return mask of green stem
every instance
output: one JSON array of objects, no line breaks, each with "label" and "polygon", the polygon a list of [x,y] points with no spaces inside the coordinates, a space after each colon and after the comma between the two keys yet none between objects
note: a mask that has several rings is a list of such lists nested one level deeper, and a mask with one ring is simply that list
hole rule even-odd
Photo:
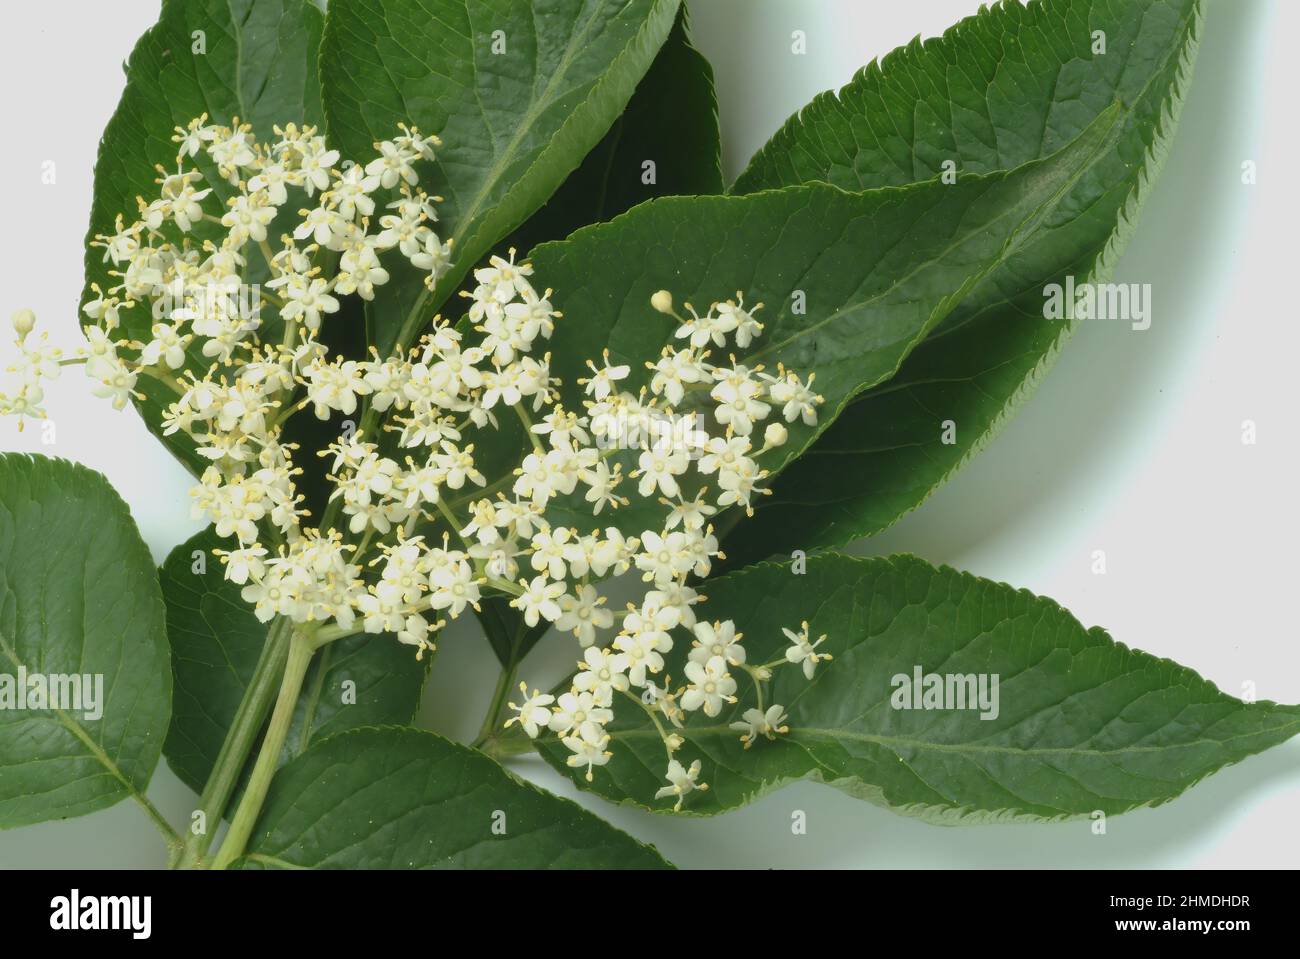
[{"label": "green stem", "polygon": [[203,814],[203,831],[196,836],[192,831],[187,834],[177,866],[181,868],[195,868],[204,866],[209,848],[257,738],[262,729],[283,674],[288,653],[291,624],[281,616],[272,623],[255,669],[200,798],[199,809]]},{"label": "green stem", "polygon": [[517,664],[512,650],[512,663],[502,669],[489,707],[477,737],[472,744],[472,748],[480,748],[494,740],[498,731],[498,721],[508,695],[514,684],[517,668]]},{"label": "green stem", "polygon": [[531,443],[533,450],[540,456],[545,456],[545,449],[542,444],[538,435],[533,432],[533,424],[527,411],[521,402],[514,404],[514,408],[520,420]]},{"label": "green stem", "polygon": [[646,703],[638,696],[627,690],[621,690],[622,694],[637,704],[647,715],[653,724],[663,744],[669,761],[673,760],[673,751],[668,742],[668,734],[658,718],[658,711]]},{"label": "green stem", "polygon": [[480,731],[472,746],[483,750],[490,755],[497,755],[502,729],[499,723],[506,699],[514,685],[523,650],[531,638],[543,633],[549,625],[543,622],[536,627],[528,627],[521,614],[503,617],[497,604],[505,601],[499,599],[484,603],[478,614],[479,621],[495,648],[504,647],[508,650],[488,711],[484,718]]},{"label": "green stem", "polygon": [[224,869],[240,857],[243,853],[263,804],[287,736],[304,679],[317,645],[312,635],[295,630],[290,637],[288,654],[277,700],[249,781],[213,864],[213,869]]},{"label": "green stem", "polygon": [[169,851],[169,860],[173,863],[180,854],[181,848],[181,838],[170,823],[143,793],[133,793],[133,797],[153,823],[167,844]]},{"label": "green stem", "polygon": [[461,532],[462,525],[457,519],[449,506],[440,495],[436,502],[436,507],[444,519],[448,524],[452,533],[454,533],[467,550],[470,546]]},{"label": "green stem", "polygon": [[499,761],[515,756],[531,753],[537,748],[534,741],[521,732],[517,735],[507,735],[488,740],[481,748],[484,753],[490,757]]}]

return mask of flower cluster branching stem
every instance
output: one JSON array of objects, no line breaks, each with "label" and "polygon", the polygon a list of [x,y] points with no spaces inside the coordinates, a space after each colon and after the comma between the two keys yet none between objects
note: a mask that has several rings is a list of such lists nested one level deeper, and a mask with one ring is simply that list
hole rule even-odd
[{"label": "flower cluster branching stem", "polygon": [[[668,785],[657,794],[677,801],[703,788],[699,760],[686,767],[673,756],[685,741],[676,731],[698,710],[711,718],[738,701],[735,669],[753,677],[760,707],[733,724],[746,743],[785,732],[778,703],[763,709],[762,685],[776,664],[750,668],[735,624],[696,615],[705,598],[694,587],[723,555],[717,526],[751,514],[795,422],[814,428],[823,398],[795,371],[754,362],[764,327],[741,291],[701,313],[661,289],[648,306],[674,321],[673,340],[639,370],[610,356],[585,358],[590,375],[565,383],[542,348],[562,315],[532,282],[532,264],[495,256],[477,270],[460,321],[430,314],[456,291],[469,268],[434,231],[438,198],[419,188],[419,167],[442,141],[405,125],[366,163],[345,164],[314,128],[286,124],[274,142],[259,142],[248,124],[216,125],[201,117],[176,130],[177,170],[159,169],[159,195],[95,240],[116,282],[85,303],[87,345],[73,362],[32,334],[34,316],[17,315],[19,392],[0,395],[0,412],[40,418],[43,383],[77,361],[118,409],[144,396],[135,387],[141,375],[164,383],[173,395],[159,426],[208,465],[191,491],[193,516],[211,521],[224,573],[268,630],[265,648],[214,767],[176,865],[228,868],[245,853],[276,769],[312,657],[322,645],[362,633],[390,635],[425,655],[447,623],[489,599],[511,606],[512,635],[493,639],[508,654],[476,744],[495,752],[504,726],[554,733],[588,777],[609,761],[615,703],[632,698],[665,743]],[[390,353],[355,360],[333,354],[319,335],[325,323],[345,323],[341,296],[375,301],[396,255],[424,273],[424,287],[404,317]],[[570,692],[505,704],[527,639],[550,625],[575,637],[585,652]],[[527,439],[516,468],[492,480],[480,471],[483,447],[502,444],[501,416],[517,418]],[[336,441],[304,452],[284,432],[289,419],[342,417]],[[325,458],[330,494],[318,517],[308,512],[298,479],[312,456]],[[616,614],[599,586],[628,573],[646,584],[638,600]],[[823,659],[805,624],[781,662],[802,663],[806,676]],[[683,685],[671,687],[666,658],[680,629],[692,637]],[[262,742],[224,840],[213,856],[212,836],[227,811],[260,733]],[[269,232],[282,226],[293,196],[306,202],[276,248]],[[249,262],[265,261],[266,284],[249,283]]]}]

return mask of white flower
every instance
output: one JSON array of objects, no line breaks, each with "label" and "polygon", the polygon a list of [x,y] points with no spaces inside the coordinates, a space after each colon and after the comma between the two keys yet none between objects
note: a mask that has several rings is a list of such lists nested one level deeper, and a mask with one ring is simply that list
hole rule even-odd
[{"label": "white flower", "polygon": [[613,754],[606,749],[610,739],[609,735],[603,733],[595,726],[588,724],[582,728],[579,735],[563,737],[562,743],[574,753],[566,759],[567,765],[574,768],[586,766],[585,778],[589,783],[593,778],[593,767],[606,765]]},{"label": "white flower", "polygon": [[549,722],[550,730],[558,734],[576,732],[588,738],[588,733],[601,734],[604,726],[613,719],[613,711],[602,705],[591,692],[569,693],[559,695]]},{"label": "white flower", "polygon": [[624,379],[629,375],[630,366],[625,364],[615,366],[610,364],[609,351],[605,350],[603,354],[603,366],[598,368],[590,359],[587,364],[594,374],[590,379],[579,380],[579,384],[585,384],[586,393],[598,401],[605,399],[614,390],[616,382]]},{"label": "white flower", "polygon": [[730,728],[742,733],[741,739],[747,750],[760,734],[771,740],[777,735],[788,733],[788,728],[784,724],[787,718],[783,706],[774,704],[765,711],[755,708],[748,709],[744,712],[742,721],[731,722]]},{"label": "white flower", "polygon": [[717,383],[709,395],[718,403],[714,415],[723,426],[731,426],[737,434],[746,436],[752,432],[754,421],[764,419],[770,411],[770,406],[762,401],[763,389],[761,384],[747,378],[733,378]]},{"label": "white flower", "polygon": [[690,662],[705,664],[714,657],[721,657],[729,666],[743,666],[746,661],[746,650],[739,644],[743,634],[736,633],[734,621],[728,620],[723,622],[697,622],[694,628],[695,641],[689,655]]},{"label": "white flower", "polygon": [[683,322],[675,332],[676,337],[689,339],[691,347],[698,349],[712,341],[716,346],[722,347],[726,345],[725,330],[719,326],[718,319],[711,308],[704,317],[700,317],[690,303],[685,303],[685,308],[691,313],[691,319]]},{"label": "white flower", "polygon": [[564,593],[565,587],[563,582],[548,582],[544,576],[536,576],[529,582],[521,580],[520,585],[524,587],[523,593],[510,601],[510,605],[521,610],[527,625],[534,628],[541,618],[553,623],[563,614],[557,600]]},{"label": "white flower", "polygon": [[636,556],[636,567],[644,572],[644,581],[652,581],[657,585],[670,583],[689,572],[694,564],[686,550],[687,538],[681,531],[662,534],[646,531],[641,536],[642,552]]},{"label": "white flower", "polygon": [[680,625],[693,629],[696,624],[696,619],[692,606],[701,602],[704,598],[693,588],[677,582],[663,584],[657,584],[655,589],[646,593],[644,601],[661,608],[675,610],[679,618]]},{"label": "white flower", "polygon": [[[113,407],[119,410],[124,409],[134,394],[137,380],[137,375],[126,367],[121,361],[115,360],[110,367],[98,371],[100,383],[92,388],[92,393],[98,397],[110,399]],[[40,387],[33,387],[27,398],[31,404],[39,403],[41,396]],[[44,412],[37,412],[34,408],[27,414],[44,418]],[[15,406],[14,412],[22,412]]]},{"label": "white flower", "polygon": [[423,249],[410,257],[410,261],[413,266],[430,272],[434,282],[444,273],[451,263],[451,241],[444,243],[431,231],[427,231],[424,236]]},{"label": "white flower", "polygon": [[570,547],[570,530],[565,527],[558,527],[551,530],[544,530],[533,536],[531,543],[533,551],[529,564],[536,570],[555,580],[562,580],[567,574],[565,557]]},{"label": "white flower", "polygon": [[748,512],[752,514],[751,501],[757,491],[757,483],[767,476],[767,471],[758,469],[754,461],[747,459],[736,465],[736,469],[722,472],[717,483],[722,490],[717,501],[720,506],[743,505]]},{"label": "white flower", "polygon": [[367,394],[371,389],[364,376],[364,371],[356,361],[339,360],[331,364],[315,363],[305,371],[307,383],[307,397],[313,404],[316,417],[320,419],[328,419],[330,410],[337,410],[349,416],[357,410],[358,396]]},{"label": "white flower", "polygon": [[699,471],[703,474],[718,472],[725,474],[742,469],[744,465],[752,462],[747,455],[753,447],[746,436],[733,436],[731,437],[712,437],[705,445],[705,452],[699,461]]},{"label": "white flower", "polygon": [[418,183],[418,176],[411,163],[417,157],[413,152],[400,148],[391,141],[384,141],[376,145],[381,155],[367,164],[365,171],[369,176],[378,176],[380,185],[387,189],[394,188],[401,180],[411,185]]},{"label": "white flower", "polygon": [[556,627],[562,631],[570,631],[574,633],[582,647],[590,647],[595,642],[598,630],[609,628],[613,622],[613,611],[601,607],[605,600],[594,587],[588,584],[578,587],[575,594],[565,594],[558,600],[563,614],[555,621]]},{"label": "white flower", "polygon": [[677,496],[681,490],[675,478],[686,472],[690,462],[689,455],[685,449],[671,449],[659,447],[641,453],[638,462],[640,479],[638,485],[638,493],[643,497],[649,498],[658,489],[665,495],[670,497]]},{"label": "white flower", "polygon": [[374,300],[374,287],[388,282],[390,273],[380,265],[377,252],[371,246],[362,244],[350,247],[340,258],[339,267],[340,272],[335,284],[335,291],[346,295],[356,293],[366,300]]},{"label": "white flower", "polygon": [[590,469],[583,471],[581,479],[588,489],[584,496],[586,502],[594,504],[593,513],[598,516],[606,504],[616,508],[620,505],[627,505],[629,501],[615,493],[621,479],[621,466],[616,464],[612,471],[604,460],[598,462]]},{"label": "white flower", "polygon": [[685,667],[685,672],[690,684],[681,697],[681,706],[689,712],[702,708],[707,716],[714,717],[720,713],[724,703],[734,703],[737,684],[727,671],[726,661],[721,656],[715,656],[704,663],[688,662]]},{"label": "white flower", "polygon": [[368,195],[380,187],[380,177],[364,174],[360,166],[352,166],[339,177],[327,195],[331,203],[346,220],[351,221],[361,217],[369,217],[373,215],[375,207],[373,198]]},{"label": "white flower", "polygon": [[302,318],[308,330],[315,332],[320,329],[322,313],[336,313],[340,308],[339,300],[329,294],[329,282],[318,278],[312,280],[308,285],[298,288],[290,286],[285,289],[289,301],[281,311],[281,316],[287,321]]},{"label": "white flower", "polygon": [[265,567],[262,559],[267,555],[267,550],[259,546],[248,546],[224,553],[223,560],[226,564],[225,578],[239,585],[247,583],[250,578],[256,579],[262,577]]},{"label": "white flower", "polygon": [[245,194],[234,196],[229,202],[229,209],[223,216],[220,222],[230,230],[230,240],[240,246],[247,238],[259,243],[267,239],[267,227],[275,217],[277,210],[265,194]]},{"label": "white flower", "polygon": [[173,324],[158,323],[152,327],[153,340],[145,346],[140,355],[140,363],[146,366],[154,366],[164,362],[172,370],[178,369],[185,364],[185,348],[192,338],[189,334],[181,335]]},{"label": "white flower", "polygon": [[805,424],[811,426],[817,423],[817,406],[824,402],[823,398],[812,391],[812,384],[815,374],[810,374],[807,384],[802,383],[797,375],[781,368],[782,377],[768,387],[768,394],[775,403],[782,405],[782,414],[789,423],[800,417]]},{"label": "white flower", "polygon": [[309,197],[317,190],[326,190],[330,185],[329,171],[340,159],[339,151],[326,149],[324,138],[316,137],[309,141],[300,158],[300,169],[304,177],[304,187]]},{"label": "white flower", "polygon": [[628,661],[625,655],[608,650],[589,647],[585,650],[583,660],[578,664],[579,670],[573,681],[573,688],[579,692],[590,692],[597,703],[608,706],[612,701],[614,692],[629,690],[630,682],[625,673]]},{"label": "white flower", "polygon": [[625,654],[629,680],[632,685],[639,687],[646,685],[646,673],[658,673],[663,669],[664,663],[663,655],[671,650],[673,645],[669,631],[680,621],[677,612],[671,609],[658,609],[652,606],[644,606],[639,610],[630,611],[625,617],[623,623],[624,633],[615,639],[613,647]]},{"label": "white flower", "polygon": [[717,509],[703,500],[703,492],[697,493],[696,497],[690,500],[680,500],[673,504],[665,520],[665,528],[670,531],[680,524],[688,531],[697,531],[703,529],[707,519],[717,513]]},{"label": "white flower", "polygon": [[830,660],[834,658],[828,653],[815,651],[828,637],[823,633],[814,643],[809,640],[809,625],[806,621],[801,624],[801,629],[798,634],[783,626],[782,631],[792,644],[785,652],[785,659],[792,664],[802,663],[805,676],[809,681],[813,678],[816,666],[822,660]]},{"label": "white flower", "polygon": [[743,308],[743,295],[737,292],[737,302],[728,301],[717,306],[720,326],[733,332],[736,345],[742,349],[747,349],[754,339],[761,334],[763,327],[752,315],[764,306],[761,302],[748,311]]},{"label": "white flower", "polygon": [[555,697],[536,690],[530,695],[526,683],[520,682],[519,688],[524,698],[522,704],[508,703],[508,707],[517,713],[504,724],[507,728],[517,722],[530,738],[536,738],[542,729],[547,727],[551,719],[550,704],[555,703]]},{"label": "white flower", "polygon": [[701,769],[701,760],[694,760],[688,770],[676,758],[669,762],[665,777],[670,785],[661,788],[655,793],[655,798],[676,797],[675,810],[680,810],[685,796],[693,790],[708,790],[707,784],[697,782]]},{"label": "white flower", "polygon": [[467,604],[477,609],[480,596],[480,581],[474,579],[472,567],[465,560],[451,560],[437,566],[429,573],[429,583],[431,590],[429,605],[434,610],[446,610],[453,618],[460,615]]}]

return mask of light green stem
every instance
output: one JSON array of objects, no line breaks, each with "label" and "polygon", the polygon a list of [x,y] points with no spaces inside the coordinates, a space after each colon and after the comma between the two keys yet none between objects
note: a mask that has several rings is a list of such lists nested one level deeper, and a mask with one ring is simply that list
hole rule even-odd
[{"label": "light green stem", "polygon": [[265,720],[284,671],[289,649],[292,627],[289,621],[281,617],[272,622],[258,662],[200,798],[199,809],[202,813],[203,831],[196,836],[192,831],[186,836],[180,858],[176,865],[180,868],[198,868],[204,866],[210,845]]},{"label": "light green stem", "polygon": [[514,684],[517,667],[512,650],[512,663],[502,669],[489,707],[478,735],[472,745],[476,748],[480,748],[494,739],[499,731],[498,722],[507,697]]},{"label": "light green stem", "polygon": [[288,654],[277,700],[248,784],[213,864],[214,869],[225,869],[242,855],[262,807],[288,733],[305,676],[317,646],[314,636],[295,630],[290,638]]}]

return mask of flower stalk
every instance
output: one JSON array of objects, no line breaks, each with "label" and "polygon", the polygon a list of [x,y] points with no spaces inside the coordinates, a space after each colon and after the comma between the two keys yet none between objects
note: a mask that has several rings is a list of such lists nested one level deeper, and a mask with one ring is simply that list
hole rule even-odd
[{"label": "flower stalk", "polygon": [[174,865],[178,868],[201,868],[207,865],[208,850],[257,738],[262,729],[284,673],[289,651],[292,623],[280,616],[271,624],[262,653],[201,796],[199,805],[201,829],[186,836],[179,859]]},{"label": "flower stalk", "polygon": [[289,639],[287,656],[275,706],[247,786],[213,863],[213,869],[225,869],[242,856],[264,802],[290,727],[308,668],[319,644],[309,631],[293,630]]}]

